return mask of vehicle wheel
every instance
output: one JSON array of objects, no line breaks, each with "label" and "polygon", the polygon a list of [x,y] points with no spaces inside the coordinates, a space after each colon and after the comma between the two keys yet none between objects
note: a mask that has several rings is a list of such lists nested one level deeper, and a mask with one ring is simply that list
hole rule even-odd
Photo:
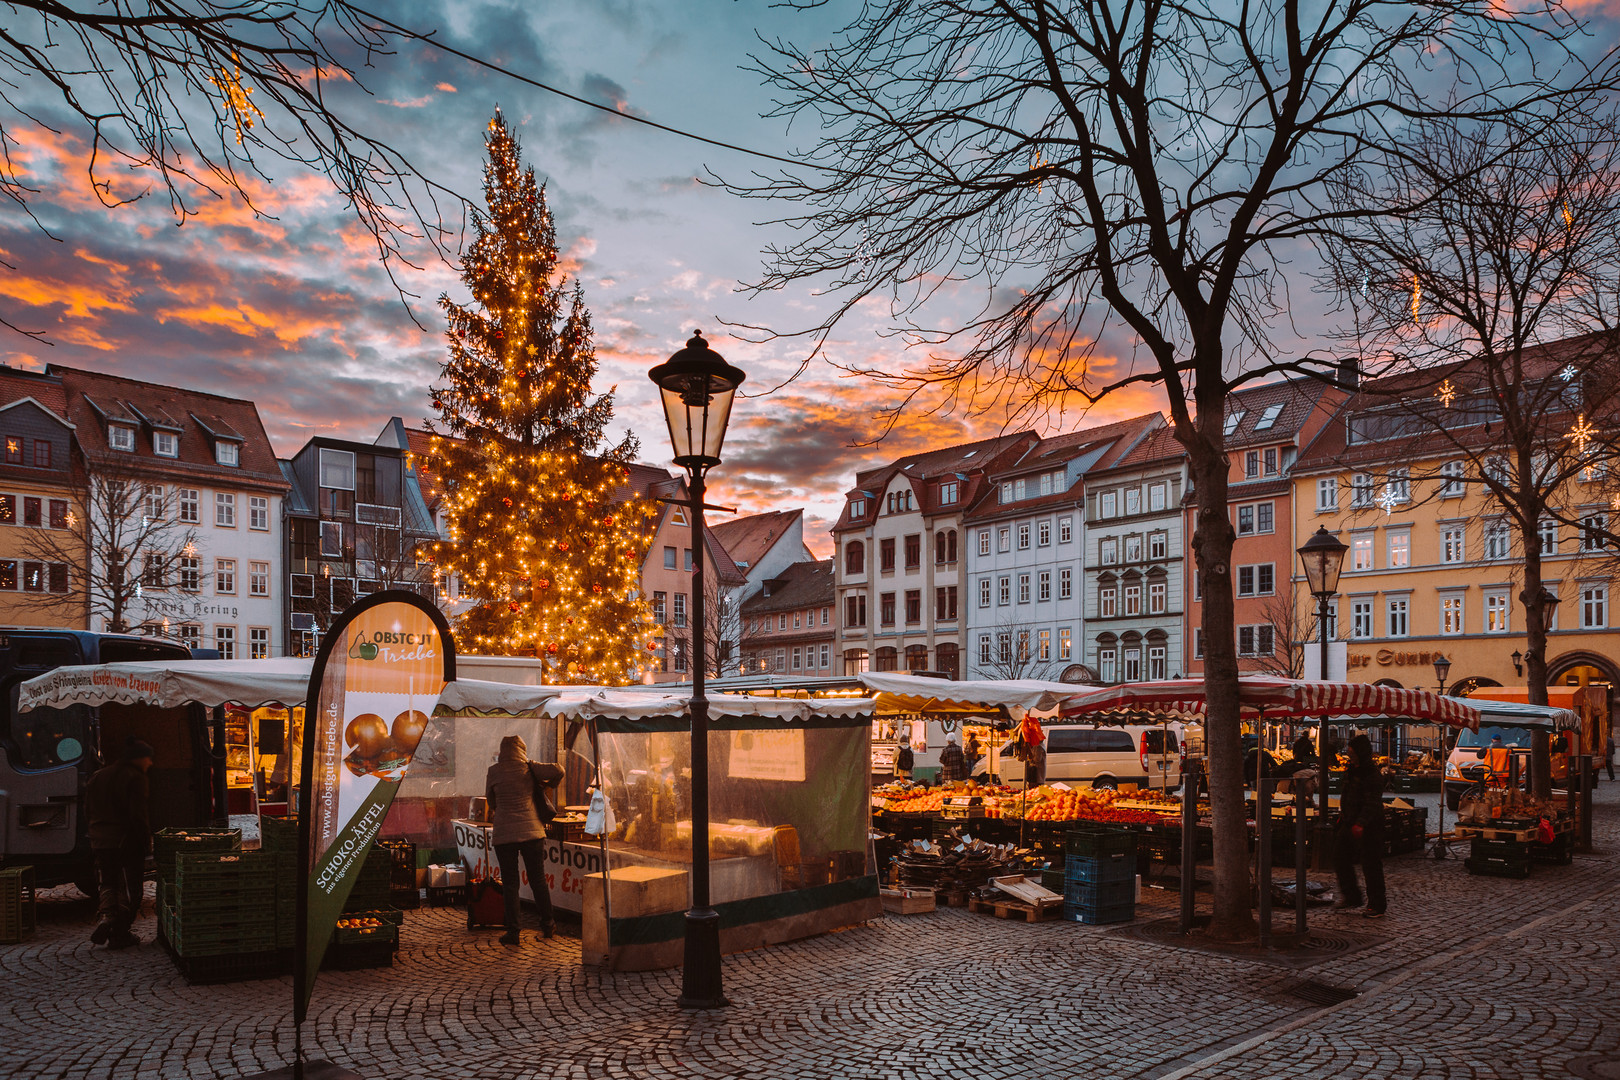
[{"label": "vehicle wheel", "polygon": [[1454,812],[1459,809],[1462,793],[1461,791],[1447,791],[1445,795],[1447,809]]},{"label": "vehicle wheel", "polygon": [[1115,779],[1111,777],[1099,777],[1092,780],[1091,785],[1094,789],[1111,790],[1117,789],[1117,783]]}]

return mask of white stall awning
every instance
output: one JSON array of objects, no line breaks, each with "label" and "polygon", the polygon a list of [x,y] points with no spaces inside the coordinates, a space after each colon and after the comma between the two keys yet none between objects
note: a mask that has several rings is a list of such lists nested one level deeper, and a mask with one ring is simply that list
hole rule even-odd
[{"label": "white stall awning", "polygon": [[1050,711],[1075,694],[1091,688],[1083,685],[1037,680],[976,680],[954,681],[894,672],[862,672],[859,677],[864,686],[878,693],[878,706],[884,711],[907,712],[947,711],[970,712],[992,710],[1004,706],[1037,712]]},{"label": "white stall awning", "polygon": [[313,662],[310,658],[281,658],[258,660],[201,660],[145,661],[60,667],[20,684],[17,709],[24,711],[39,707],[62,707],[67,705],[146,704],[169,709],[194,702],[209,706],[236,704],[251,707],[274,703],[290,706],[305,702]]}]

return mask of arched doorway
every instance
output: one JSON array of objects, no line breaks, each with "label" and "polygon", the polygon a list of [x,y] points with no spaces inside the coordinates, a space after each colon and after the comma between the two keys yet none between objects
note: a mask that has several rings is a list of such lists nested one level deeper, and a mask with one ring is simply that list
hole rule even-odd
[{"label": "arched doorway", "polygon": [[1467,697],[1473,690],[1484,687],[1501,686],[1499,682],[1488,677],[1479,676],[1462,678],[1451,684],[1447,689],[1448,696]]},{"label": "arched doorway", "polygon": [[1585,650],[1576,650],[1558,656],[1548,664],[1548,685],[1571,686],[1598,686],[1604,688],[1606,711],[1609,716],[1614,716],[1616,682],[1620,682],[1620,671],[1612,660],[1600,654]]}]

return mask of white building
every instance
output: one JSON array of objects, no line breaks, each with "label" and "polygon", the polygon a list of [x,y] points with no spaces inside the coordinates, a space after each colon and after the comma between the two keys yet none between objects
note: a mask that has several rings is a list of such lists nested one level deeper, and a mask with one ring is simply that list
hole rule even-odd
[{"label": "white building", "polygon": [[1085,542],[1085,627],[1082,660],[1098,683],[1107,684],[1167,678],[1182,675],[1185,553],[1182,500],[1187,490],[1187,470],[1182,449],[1160,417],[1152,430],[1112,467],[1093,469],[1085,478],[1086,518]]},{"label": "white building", "polygon": [[1008,467],[989,475],[991,491],[965,518],[967,581],[965,609],[968,652],[966,669],[971,679],[1029,678],[1083,680],[1079,649],[1084,633],[1084,478],[1088,470],[1112,467],[1164,422],[1157,413],[1036,442]]}]

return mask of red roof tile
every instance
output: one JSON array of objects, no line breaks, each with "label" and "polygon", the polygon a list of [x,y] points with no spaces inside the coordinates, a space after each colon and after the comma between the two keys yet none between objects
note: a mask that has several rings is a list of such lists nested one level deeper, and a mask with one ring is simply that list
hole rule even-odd
[{"label": "red roof tile", "polygon": [[784,534],[792,528],[795,519],[803,518],[803,508],[775,511],[717,522],[712,526],[712,530],[734,562],[750,567],[755,566]]}]

